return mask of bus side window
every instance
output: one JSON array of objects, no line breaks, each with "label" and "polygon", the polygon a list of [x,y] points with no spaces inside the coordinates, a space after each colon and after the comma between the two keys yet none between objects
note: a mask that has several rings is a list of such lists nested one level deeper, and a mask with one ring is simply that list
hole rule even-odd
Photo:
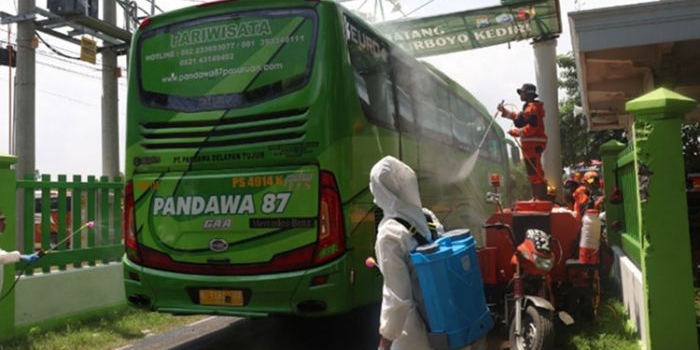
[{"label": "bus side window", "polygon": [[491,129],[489,133],[485,142],[485,149],[487,150],[486,157],[494,161],[499,162],[504,162],[501,143],[498,138],[495,132]]},{"label": "bus side window", "polygon": [[435,115],[437,111],[433,103],[433,97],[430,91],[434,91],[435,88],[432,80],[422,74],[415,74],[414,80],[415,94],[416,120],[420,131],[423,132],[435,130],[434,120],[431,116]]},{"label": "bus side window", "polygon": [[421,131],[427,136],[448,144],[451,144],[451,121],[449,112],[437,106],[449,106],[449,100],[448,93],[445,87],[439,84],[437,80],[425,75],[417,77],[415,84],[417,92],[416,113],[416,118]]},{"label": "bus side window", "polygon": [[364,109],[369,108],[370,102],[366,83],[363,77],[355,70],[353,70],[354,79],[355,83],[355,88],[359,99],[362,105]]},{"label": "bus side window", "polygon": [[472,132],[470,128],[470,119],[472,118],[470,115],[471,107],[462,99],[457,97],[452,99],[453,112],[452,119],[452,137],[457,146],[465,150],[473,150],[476,148],[473,144],[472,137]]},{"label": "bus side window", "polygon": [[388,63],[376,57],[372,53],[362,49],[351,42],[348,42],[349,54],[355,80],[355,86],[360,102],[365,113],[370,120],[374,123],[394,128],[393,117],[395,109],[393,92]]},{"label": "bus side window", "polygon": [[487,130],[487,126],[482,118],[478,116],[476,109],[472,108],[473,117],[470,121],[470,131],[472,132],[471,141],[474,147],[478,147],[480,142],[484,136],[484,134]]},{"label": "bus side window", "polygon": [[469,150],[475,149],[471,143],[471,141],[469,137],[470,133],[468,123],[457,115],[455,115],[453,120],[452,127],[453,127],[452,134],[454,140],[458,147],[462,149]]},{"label": "bus side window", "polygon": [[394,56],[392,58],[394,70],[393,74],[395,78],[397,99],[398,103],[398,121],[401,131],[406,131],[410,132],[416,130],[416,125],[415,116],[413,108],[413,101],[412,94],[413,88],[411,78],[412,76],[411,67],[398,57]]},{"label": "bus side window", "polygon": [[510,157],[514,165],[520,164],[521,161],[520,154],[521,156],[520,149],[513,143],[508,144],[510,145],[509,150]]}]

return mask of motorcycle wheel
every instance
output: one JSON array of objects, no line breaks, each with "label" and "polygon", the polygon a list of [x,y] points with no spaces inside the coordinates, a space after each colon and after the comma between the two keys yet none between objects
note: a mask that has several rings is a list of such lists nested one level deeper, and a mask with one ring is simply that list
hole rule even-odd
[{"label": "motorcycle wheel", "polygon": [[515,335],[515,320],[512,321],[509,334],[510,350],[548,350],[552,348],[554,339],[554,328],[551,311],[540,309],[530,305],[526,309],[522,316],[522,331],[520,335]]}]

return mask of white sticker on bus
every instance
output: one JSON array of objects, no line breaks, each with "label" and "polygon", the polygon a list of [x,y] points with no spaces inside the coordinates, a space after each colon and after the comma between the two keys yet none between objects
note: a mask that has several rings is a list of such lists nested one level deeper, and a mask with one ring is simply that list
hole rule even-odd
[{"label": "white sticker on bus", "polygon": [[270,71],[281,70],[285,67],[283,63],[272,63],[268,64],[262,65],[245,66],[230,68],[216,68],[206,71],[200,71],[176,74],[174,71],[168,76],[161,77],[161,83],[171,83],[197,80],[210,79],[220,77],[225,77],[231,75],[247,73],[254,73],[264,71]]},{"label": "white sticker on bus", "polygon": [[[244,195],[213,195],[208,197],[192,196],[155,197],[153,201],[153,216],[184,216],[207,215],[227,215],[256,214],[254,195],[250,194]],[[283,192],[281,193],[268,193],[263,196],[260,205],[260,211],[267,214],[284,212],[291,197],[291,192]]]},{"label": "white sticker on bus", "polygon": [[222,195],[205,197],[195,196],[161,197],[155,197],[153,203],[153,216],[165,215],[174,216],[191,215],[251,214],[255,214],[254,198],[252,194],[244,195]]},{"label": "white sticker on bus", "polygon": [[242,38],[246,38],[255,37],[272,34],[271,26],[268,19],[241,21],[237,23],[231,23],[217,24],[213,26],[188,29],[182,30],[174,33],[171,38],[171,47],[174,48],[186,46],[191,46],[204,43],[222,42]]},{"label": "white sticker on bus", "polygon": [[261,206],[262,212],[266,214],[273,213],[282,213],[286,207],[286,206],[291,195],[291,193],[268,193],[263,196],[263,202]]}]

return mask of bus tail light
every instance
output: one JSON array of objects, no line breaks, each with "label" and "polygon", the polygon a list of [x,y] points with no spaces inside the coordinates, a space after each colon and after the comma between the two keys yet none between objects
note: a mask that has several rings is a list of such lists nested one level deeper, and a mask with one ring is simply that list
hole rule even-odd
[{"label": "bus tail light", "polygon": [[162,270],[189,274],[212,275],[254,275],[292,271],[308,268],[315,249],[314,245],[305,246],[295,250],[276,255],[270,262],[251,264],[227,265],[204,263],[188,263],[175,261],[172,257],[165,253],[142,245],[140,249],[141,256],[143,261],[142,266]]},{"label": "bus tail light", "polygon": [[123,229],[125,252],[128,259],[136,263],[141,263],[141,258],[137,238],[137,234],[135,224],[135,222],[133,182],[128,181],[125,186],[123,216]]},{"label": "bus tail light", "polygon": [[139,25],[139,29],[142,29],[146,27],[151,23],[151,18],[149,17],[147,17],[141,21]]},{"label": "bus tail light", "polygon": [[321,264],[331,260],[344,253],[345,249],[345,234],[343,222],[342,208],[340,196],[334,175],[330,172],[322,171],[321,176],[320,206],[319,211],[318,240],[316,250],[314,256],[314,264]]}]

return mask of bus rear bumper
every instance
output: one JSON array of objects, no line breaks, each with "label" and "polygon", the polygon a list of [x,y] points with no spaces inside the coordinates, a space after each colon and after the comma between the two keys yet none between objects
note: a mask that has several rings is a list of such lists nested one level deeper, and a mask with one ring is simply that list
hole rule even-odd
[{"label": "bus rear bumper", "polygon": [[[350,272],[345,255],[335,261],[300,272],[289,272],[264,275],[224,276],[194,275],[171,272],[142,267],[125,258],[123,259],[125,292],[128,302],[133,306],[154,311],[176,314],[205,314],[250,317],[263,317],[271,315],[295,315],[305,317],[325,316],[347,312],[352,308]],[[208,291],[226,291],[243,296],[242,300],[232,303],[237,305],[209,305],[199,300],[201,290]]]}]

